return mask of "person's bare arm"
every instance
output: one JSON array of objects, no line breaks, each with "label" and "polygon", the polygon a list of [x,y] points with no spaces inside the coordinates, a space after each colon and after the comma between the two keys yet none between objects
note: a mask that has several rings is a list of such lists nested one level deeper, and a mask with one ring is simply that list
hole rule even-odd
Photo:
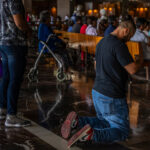
[{"label": "person's bare arm", "polygon": [[20,30],[27,33],[27,35],[30,35],[31,33],[31,31],[26,21],[23,16],[24,15],[19,14],[15,14],[14,16],[13,14],[13,18],[15,23],[19,30]]},{"label": "person's bare arm", "polygon": [[128,65],[124,67],[129,74],[132,75],[136,73],[141,67],[142,64],[138,64],[134,62],[130,64],[128,64]]},{"label": "person's bare arm", "polygon": [[135,62],[132,63],[127,65],[127,66],[124,67],[129,74],[132,75],[134,74],[142,67],[144,59],[143,56],[143,49],[141,43],[139,45],[139,56],[138,54],[135,58]]},{"label": "person's bare arm", "polygon": [[132,75],[136,73],[142,66],[143,62],[143,55],[139,56],[139,58],[137,60],[137,61],[127,65],[124,67],[129,74]]}]

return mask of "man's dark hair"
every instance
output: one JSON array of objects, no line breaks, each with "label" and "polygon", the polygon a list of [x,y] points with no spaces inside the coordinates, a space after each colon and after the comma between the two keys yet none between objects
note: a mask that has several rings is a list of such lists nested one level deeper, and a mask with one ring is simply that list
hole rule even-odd
[{"label": "man's dark hair", "polygon": [[87,18],[87,25],[91,24],[92,22],[92,18],[93,17],[89,16]]},{"label": "man's dark hair", "polygon": [[81,16],[77,16],[76,19],[77,23],[79,21],[82,21],[82,17]]},{"label": "man's dark hair", "polygon": [[99,24],[99,29],[102,34],[104,34],[105,31],[108,25],[108,20],[106,19],[102,19]]},{"label": "man's dark hair", "polygon": [[50,16],[50,13],[46,10],[45,10],[41,12],[40,15],[40,21],[41,23],[45,23]]},{"label": "man's dark hair", "polygon": [[92,23],[93,21],[97,21],[97,18],[93,16],[91,18]]},{"label": "man's dark hair", "polygon": [[130,22],[135,30],[136,30],[136,26],[132,17],[133,16],[126,14],[128,15],[126,15],[122,18],[122,22],[127,22],[125,23],[130,24]]},{"label": "man's dark hair", "polygon": [[112,15],[108,17],[108,24],[109,24],[113,25],[117,20],[116,16]]},{"label": "man's dark hair", "polygon": [[129,20],[125,21],[123,21],[118,25],[121,27],[125,28],[129,28],[131,30],[129,31],[134,30],[135,31],[136,30],[136,26],[135,26],[134,22],[133,22]]},{"label": "man's dark hair", "polygon": [[69,20],[68,24],[69,26],[73,26],[74,24],[75,23],[71,20]]},{"label": "man's dark hair", "polygon": [[145,18],[138,18],[136,21],[136,27],[139,28],[143,25],[145,25],[147,21],[146,20]]}]

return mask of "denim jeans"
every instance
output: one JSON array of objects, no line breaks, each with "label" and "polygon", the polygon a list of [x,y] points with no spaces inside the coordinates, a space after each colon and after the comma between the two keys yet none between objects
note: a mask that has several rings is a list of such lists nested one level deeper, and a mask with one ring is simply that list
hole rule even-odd
[{"label": "denim jeans", "polygon": [[97,116],[95,117],[79,117],[79,126],[82,127],[88,124],[92,127],[94,131],[93,138],[92,140],[96,142],[105,143],[112,143],[118,141],[122,141],[126,139],[128,137],[129,133],[129,129],[128,110],[128,106],[125,98],[120,99],[112,98],[105,96],[98,92],[94,90],[92,90],[92,94],[94,105],[96,112]]},{"label": "denim jeans", "polygon": [[7,114],[12,115],[16,115],[17,111],[17,105],[19,93],[20,88],[22,80],[23,80],[23,76],[26,64],[26,61],[27,47],[23,46],[10,46],[0,45],[0,54],[2,58],[2,68],[3,70],[2,79],[0,82],[0,108],[6,108],[7,110]]}]

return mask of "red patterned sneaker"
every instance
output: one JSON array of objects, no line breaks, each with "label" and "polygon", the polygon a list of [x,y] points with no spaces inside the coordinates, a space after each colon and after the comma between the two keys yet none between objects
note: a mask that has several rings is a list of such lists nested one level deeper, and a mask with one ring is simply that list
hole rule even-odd
[{"label": "red patterned sneaker", "polygon": [[76,127],[78,123],[77,114],[77,113],[73,111],[74,112],[70,112],[68,115],[61,128],[61,133],[63,138],[67,139],[70,135],[71,129],[77,128]]},{"label": "red patterned sneaker", "polygon": [[93,133],[93,129],[89,126],[91,125],[87,125],[85,126],[70,138],[68,142],[68,148],[69,148],[75,143],[78,141],[85,142],[86,141],[90,141],[92,139]]}]

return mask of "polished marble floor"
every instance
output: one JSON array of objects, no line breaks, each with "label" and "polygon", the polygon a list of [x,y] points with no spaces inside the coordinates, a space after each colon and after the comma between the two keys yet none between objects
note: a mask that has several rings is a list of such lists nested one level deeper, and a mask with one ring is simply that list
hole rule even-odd
[{"label": "polished marble floor", "polygon": [[54,150],[56,149],[44,142],[34,135],[28,132],[24,129],[12,128],[5,128],[2,124],[4,123],[2,122],[0,126],[0,150]]},{"label": "polished marble floor", "polygon": [[[53,74],[53,64],[49,64],[47,60],[44,59],[39,65],[39,82],[35,83],[29,84],[27,78],[24,82],[21,89],[19,99],[19,112],[23,112],[23,115],[28,118],[34,122],[39,126],[51,132],[61,139],[60,132],[60,128],[64,119],[69,112],[73,110],[77,112],[80,115],[87,115],[94,116],[95,113],[92,101],[91,92],[93,86],[94,80],[94,70],[93,72],[85,70],[81,67],[72,70],[72,82],[66,82],[61,84],[57,82]],[[127,141],[118,143],[111,145],[76,145],[76,149],[91,150],[131,150],[129,149],[138,150],[150,150],[150,84],[144,82],[140,82],[134,81],[131,87],[131,94],[129,99],[128,97],[128,101],[130,112],[130,116],[131,136]],[[0,125],[0,150],[10,149],[11,150],[25,149],[26,150],[49,150],[58,149],[62,150],[66,148],[57,148],[53,145],[49,144],[45,142],[37,135],[31,134],[29,130],[23,129],[7,129]],[[31,57],[28,60],[27,72],[35,60]],[[62,142],[62,146],[66,142]],[[57,143],[57,137],[55,142]],[[48,138],[51,140],[51,138],[47,137]]]}]

